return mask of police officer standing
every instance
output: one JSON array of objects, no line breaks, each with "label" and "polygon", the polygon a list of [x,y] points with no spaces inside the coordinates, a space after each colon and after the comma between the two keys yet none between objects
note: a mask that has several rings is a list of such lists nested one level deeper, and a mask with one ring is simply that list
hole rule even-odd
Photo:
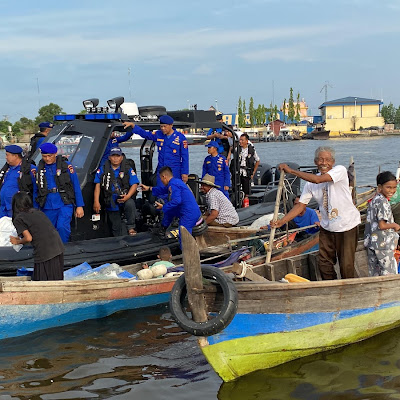
[{"label": "police officer standing", "polygon": [[111,136],[107,143],[104,153],[100,162],[100,167],[102,167],[106,162],[109,158],[111,150],[111,149],[115,148],[119,148],[119,143],[121,143],[129,140],[133,134],[133,132],[128,132],[123,135],[119,136],[117,136],[117,132],[113,131],[115,132],[112,132]]},{"label": "police officer standing", "polygon": [[175,217],[179,218],[179,224],[183,226],[191,233],[193,228],[196,224],[201,222],[201,213],[198,205],[192,192],[186,184],[180,179],[174,178],[170,167],[166,166],[160,169],[159,174],[163,187],[153,187],[141,184],[141,186],[145,191],[152,190],[152,194],[157,197],[169,195],[169,199],[164,205],[158,202],[155,203],[158,210],[162,210],[164,215],[162,222],[162,226],[166,229]]},{"label": "police officer standing", "polygon": [[128,165],[127,161],[119,147],[115,147],[111,149],[109,159],[104,165],[97,170],[94,181],[95,185],[94,196],[94,203],[93,208],[96,213],[99,213],[101,208],[100,203],[100,193],[102,190],[108,218],[113,236],[119,236],[124,234],[121,231],[122,226],[121,221],[121,212],[124,211],[127,222],[127,228],[129,235],[135,235],[136,205],[133,197],[136,193],[139,182],[138,178],[134,170]]},{"label": "police officer standing", "polygon": [[182,179],[183,182],[187,182],[189,171],[189,160],[188,143],[185,136],[173,128],[173,118],[167,115],[162,115],[160,118],[160,129],[154,132],[146,131],[140,127],[131,122],[124,122],[125,128],[132,128],[132,132],[137,134],[143,138],[156,142],[158,149],[157,186],[163,187],[160,178],[159,173],[162,167],[167,166],[171,168],[174,178]]},{"label": "police officer standing", "polygon": [[83,208],[84,204],[79,182],[77,175],[72,165],[64,159],[61,155],[57,155],[57,147],[51,143],[44,143],[39,147],[42,154],[42,159],[36,169],[36,185],[34,193],[34,198],[35,206],[38,204],[40,208],[47,216],[51,221],[59,233],[63,243],[68,242],[71,231],[71,222],[74,209],[76,205],[75,216],[79,218],[83,217],[84,213]]},{"label": "police officer standing", "polygon": [[208,155],[205,159],[203,163],[202,178],[207,174],[215,177],[215,183],[224,194],[229,200],[229,190],[231,183],[231,177],[229,169],[226,158],[223,156],[218,154],[218,143],[215,141],[210,141],[206,146],[208,149]]},{"label": "police officer standing", "polygon": [[27,158],[31,158],[35,152],[37,148],[39,148],[42,143],[47,136],[50,132],[54,125],[52,123],[48,122],[43,122],[39,124],[39,126],[40,132],[35,134],[31,139],[30,144],[30,150]]},{"label": "police officer standing", "polygon": [[32,198],[33,189],[35,185],[35,166],[30,164],[27,160],[23,158],[23,149],[17,145],[10,145],[5,147],[6,155],[6,162],[0,171],[0,218],[5,216],[12,217],[12,198],[14,194],[20,191],[27,192]]}]

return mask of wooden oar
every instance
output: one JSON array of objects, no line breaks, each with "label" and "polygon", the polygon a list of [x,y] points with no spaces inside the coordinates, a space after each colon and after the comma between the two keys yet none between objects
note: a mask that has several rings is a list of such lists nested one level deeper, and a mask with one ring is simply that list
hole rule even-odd
[{"label": "wooden oar", "polygon": [[[276,221],[278,215],[281,197],[283,189],[285,176],[285,172],[281,170],[281,172],[278,189],[277,192],[275,205],[273,218],[272,221]],[[271,259],[271,253],[272,255],[274,237],[276,228],[271,226],[271,230],[270,234],[268,251],[266,257],[266,262],[269,263]]]}]

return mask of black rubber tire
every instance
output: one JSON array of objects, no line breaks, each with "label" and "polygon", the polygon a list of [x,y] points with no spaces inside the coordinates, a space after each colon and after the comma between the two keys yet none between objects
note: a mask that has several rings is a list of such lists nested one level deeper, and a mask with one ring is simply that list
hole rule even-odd
[{"label": "black rubber tire", "polygon": [[192,236],[195,237],[199,236],[203,234],[208,230],[208,226],[204,219],[201,221],[203,222],[198,225],[192,228]]},{"label": "black rubber tire", "polygon": [[238,305],[238,293],[234,283],[223,271],[215,267],[207,266],[202,266],[202,274],[204,278],[215,280],[222,289],[224,299],[222,308],[218,313],[216,317],[204,322],[199,323],[192,320],[188,317],[183,308],[183,302],[187,293],[186,284],[184,275],[180,276],[174,285],[171,294],[169,305],[171,314],[180,327],[185,331],[195,336],[211,336],[221,331],[228,326],[236,314]]}]

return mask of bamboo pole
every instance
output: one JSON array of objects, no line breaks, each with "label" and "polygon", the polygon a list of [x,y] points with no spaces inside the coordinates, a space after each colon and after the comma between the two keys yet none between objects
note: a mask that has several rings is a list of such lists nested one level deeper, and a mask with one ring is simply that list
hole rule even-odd
[{"label": "bamboo pole", "polygon": [[189,233],[185,227],[180,226],[180,232],[181,238],[185,278],[187,290],[188,302],[192,312],[193,318],[195,322],[207,322],[206,304],[204,296],[200,257],[196,241],[193,236]]},{"label": "bamboo pole", "polygon": [[[277,193],[275,205],[273,218],[272,221],[276,221],[278,215],[281,197],[284,184],[285,175],[285,171],[281,171],[281,173]],[[268,251],[266,257],[266,262],[269,263],[271,259],[271,253],[272,255],[274,237],[276,228],[271,226],[271,230],[270,234]]]}]

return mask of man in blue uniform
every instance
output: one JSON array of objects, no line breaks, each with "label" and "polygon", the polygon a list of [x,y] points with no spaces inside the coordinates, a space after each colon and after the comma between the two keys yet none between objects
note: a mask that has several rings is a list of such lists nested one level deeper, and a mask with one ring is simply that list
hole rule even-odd
[{"label": "man in blue uniform", "polygon": [[54,125],[51,123],[46,121],[39,124],[39,126],[40,132],[35,134],[31,139],[30,144],[30,150],[27,158],[31,158],[35,152],[37,148],[39,148],[42,143],[47,136],[50,132]]},{"label": "man in blue uniform", "polygon": [[223,115],[219,113],[216,117],[217,122],[221,123],[221,128],[210,128],[207,134],[207,139],[215,141],[218,145],[217,152],[222,155],[226,158],[230,158],[228,156],[231,145],[229,142],[230,138],[232,138],[232,134],[229,130],[222,128],[223,119]]},{"label": "man in blue uniform", "polygon": [[103,155],[99,166],[102,167],[109,158],[111,151],[111,149],[115,148],[119,148],[119,144],[121,143],[129,140],[133,134],[132,130],[131,132],[128,132],[121,136],[117,136],[117,132],[112,132],[111,136],[107,143],[106,148]]},{"label": "man in blue uniform", "polygon": [[29,193],[32,197],[33,189],[35,182],[35,166],[30,164],[22,155],[23,149],[17,145],[10,145],[5,147],[6,155],[6,163],[0,171],[0,218],[5,216],[12,217],[12,198],[15,193],[22,191]]},{"label": "man in blue uniform", "polygon": [[131,122],[124,122],[125,128],[132,128],[132,132],[137,134],[146,139],[156,142],[158,149],[157,186],[163,187],[160,178],[159,173],[162,167],[167,166],[171,168],[174,178],[182,179],[183,182],[187,182],[189,171],[189,161],[188,144],[185,136],[173,128],[173,118],[167,115],[160,116],[160,129],[154,132],[146,131],[140,127]]},{"label": "man in blue uniform", "polygon": [[71,231],[71,222],[74,209],[76,205],[75,215],[78,219],[84,216],[84,204],[79,182],[77,175],[72,165],[60,155],[57,156],[57,147],[51,143],[45,143],[40,146],[42,155],[42,159],[36,169],[36,184],[34,192],[34,204],[38,206],[49,218],[59,233],[63,242],[68,242]]},{"label": "man in blue uniform", "polygon": [[135,235],[136,205],[133,197],[136,193],[139,182],[138,178],[134,170],[127,163],[122,151],[118,146],[111,149],[109,159],[104,165],[97,170],[95,178],[94,203],[93,208],[96,213],[99,213],[101,208],[100,201],[100,192],[103,192],[106,210],[110,226],[113,236],[119,236],[127,233],[122,233],[121,212],[124,211],[127,222],[127,228],[129,235]]},{"label": "man in blue uniform", "polygon": [[223,156],[218,154],[218,143],[215,141],[210,141],[206,146],[208,149],[208,156],[204,159],[202,174],[202,179],[207,174],[215,177],[215,185],[219,186],[219,190],[221,190],[226,196],[229,200],[229,190],[231,183],[231,178],[229,169],[226,158]]},{"label": "man in blue uniform", "polygon": [[159,174],[163,187],[155,187],[147,186],[142,184],[141,186],[145,191],[152,190],[152,194],[157,197],[168,195],[169,199],[164,205],[160,203],[155,202],[157,209],[162,210],[164,215],[162,222],[162,226],[166,229],[175,217],[179,217],[179,224],[183,226],[191,233],[193,228],[196,224],[201,222],[201,213],[198,205],[192,192],[186,184],[181,179],[173,178],[172,169],[166,166],[160,169]]}]

